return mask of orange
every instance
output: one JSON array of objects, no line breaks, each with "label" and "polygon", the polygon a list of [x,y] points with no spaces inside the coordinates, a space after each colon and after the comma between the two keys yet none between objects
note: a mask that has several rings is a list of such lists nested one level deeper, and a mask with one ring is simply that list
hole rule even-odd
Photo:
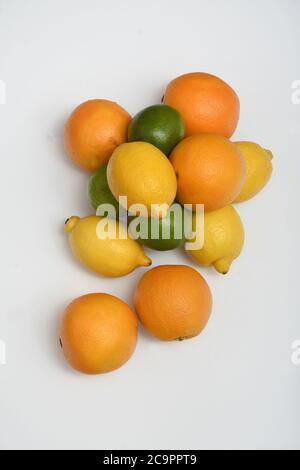
[{"label": "orange", "polygon": [[199,133],[208,133],[219,134],[229,138],[236,129],[239,117],[239,98],[233,89],[226,83],[216,76],[205,73],[197,72],[195,73],[189,73],[178,77],[169,83],[165,91],[163,102],[168,105],[176,109],[181,115],[184,121],[185,125],[186,136]]},{"label": "orange", "polygon": [[129,359],[134,352],[137,340],[137,320],[136,316],[125,302],[111,295],[102,293],[95,293],[82,296],[74,300],[65,310],[60,329],[60,342],[66,359],[74,369],[87,374],[98,374],[111,371],[120,367]]},{"label": "orange", "polygon": [[141,321],[145,328],[156,337],[162,340],[180,340],[190,338],[198,335],[205,327],[210,317],[212,306],[212,296],[208,285],[202,276],[194,269],[190,267],[182,265],[163,265],[154,268],[145,273],[140,280],[137,286],[134,297],[134,302],[136,310]]},{"label": "orange", "polygon": [[127,140],[127,130],[132,117],[120,106],[116,103],[108,100],[100,99],[94,99],[81,104],[73,111],[65,125],[64,136],[65,149],[69,157],[80,167],[90,172],[95,171],[108,161],[112,153],[116,147]]},{"label": "orange", "polygon": [[223,136],[208,134],[190,136],[182,140],[171,153],[170,160],[174,167],[177,178],[177,200],[183,204],[204,204],[206,210],[213,210],[222,208],[232,203],[240,193],[246,177],[246,168],[245,161],[237,146]]}]

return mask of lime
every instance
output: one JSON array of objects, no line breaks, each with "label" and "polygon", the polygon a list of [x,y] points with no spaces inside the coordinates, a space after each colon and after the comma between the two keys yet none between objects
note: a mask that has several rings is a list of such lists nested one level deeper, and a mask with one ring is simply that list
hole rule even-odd
[{"label": "lime", "polygon": [[91,205],[95,210],[102,204],[111,204],[115,208],[116,212],[116,216],[118,216],[119,210],[119,204],[112,194],[109,188],[106,175],[107,165],[102,165],[100,169],[93,173],[89,180],[88,185],[88,198]]},{"label": "lime", "polygon": [[171,250],[182,246],[186,240],[185,235],[189,235],[189,233],[192,229],[192,213],[183,209],[178,203],[174,203],[169,209],[165,218],[161,219],[140,217],[132,218],[129,227],[130,234],[135,238],[137,237],[133,233],[133,228],[138,234],[138,240],[144,245],[154,250],[163,251]]},{"label": "lime", "polygon": [[184,137],[184,123],[179,113],[173,108],[169,106],[161,104],[162,105],[155,105],[145,108],[136,115],[131,122],[128,129],[128,139],[130,142],[135,141],[144,141],[152,144],[161,150],[164,154],[168,156],[177,143]]}]

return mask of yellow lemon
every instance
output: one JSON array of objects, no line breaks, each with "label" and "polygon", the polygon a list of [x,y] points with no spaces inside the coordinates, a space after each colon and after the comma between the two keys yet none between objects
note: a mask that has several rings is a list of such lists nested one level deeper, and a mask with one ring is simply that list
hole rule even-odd
[{"label": "yellow lemon", "polygon": [[[109,161],[107,169],[107,176],[108,184],[113,195],[117,199],[121,196],[127,196],[127,202],[128,208],[134,204],[143,204],[147,209],[149,217],[152,209],[152,216],[157,218],[165,216],[169,207],[175,199],[177,187],[175,171],[169,160],[160,150],[150,143],[142,142],[133,142],[120,145],[113,153]],[[158,205],[164,205],[159,211]]]},{"label": "yellow lemon", "polygon": [[[191,249],[187,250],[190,256],[199,264],[203,266],[208,266],[212,265],[219,272],[223,274],[227,273],[233,261],[240,255],[244,242],[244,229],[240,218],[237,212],[233,207],[229,205],[224,208],[209,212],[205,212],[204,217],[204,243],[202,249]],[[193,214],[193,227],[196,231],[196,214]]]},{"label": "yellow lemon", "polygon": [[74,256],[84,265],[99,274],[111,277],[117,277],[125,275],[129,273],[139,266],[150,266],[151,260],[145,255],[141,246],[134,240],[129,237],[126,226],[120,223],[116,220],[110,220],[106,217],[92,216],[80,219],[79,217],[73,216],[65,222],[65,230],[69,235],[69,242]]},{"label": "yellow lemon", "polygon": [[240,142],[235,142],[245,159],[246,163],[246,180],[240,194],[235,200],[234,202],[240,202],[248,200],[255,196],[259,192],[260,192],[270,179],[272,172],[272,165],[271,161],[273,156],[271,151],[263,148],[260,145],[253,142],[242,141]]}]

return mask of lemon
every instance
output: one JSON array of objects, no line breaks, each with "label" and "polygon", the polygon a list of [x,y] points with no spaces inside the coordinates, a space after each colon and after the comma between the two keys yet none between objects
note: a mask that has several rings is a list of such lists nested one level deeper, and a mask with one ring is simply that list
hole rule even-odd
[{"label": "lemon", "polygon": [[65,222],[65,232],[69,234],[69,242],[74,256],[84,265],[99,274],[111,277],[117,277],[125,275],[129,273],[139,266],[150,266],[151,260],[145,255],[141,246],[135,241],[129,238],[126,226],[114,219],[110,220],[104,217],[95,216],[91,216],[81,219],[77,216],[73,216]]},{"label": "lemon", "polygon": [[[114,197],[118,200],[120,196],[127,196],[127,204],[129,209],[134,204],[143,204],[146,208],[149,216],[151,215],[156,218],[164,217],[176,196],[177,182],[175,172],[172,165],[168,159],[160,150],[150,143],[144,142],[134,142],[130,143],[125,143],[116,148],[109,161],[107,169],[107,178],[109,187]],[[165,205],[159,209],[159,208],[152,205]]]},{"label": "lemon", "polygon": [[[223,274],[227,273],[233,261],[240,255],[244,242],[244,229],[240,218],[236,210],[231,205],[224,208],[209,212],[204,212],[204,243],[202,249],[191,249],[187,250],[190,256],[199,264],[203,266],[213,266],[219,272]],[[196,222],[196,214],[193,214],[193,229],[196,229],[195,220]]]},{"label": "lemon", "polygon": [[263,148],[257,143],[245,141],[235,142],[245,159],[246,163],[246,180],[241,192],[234,202],[240,202],[248,200],[255,196],[259,192],[260,192],[270,179],[272,172],[272,165],[271,161],[273,157],[272,152]]}]

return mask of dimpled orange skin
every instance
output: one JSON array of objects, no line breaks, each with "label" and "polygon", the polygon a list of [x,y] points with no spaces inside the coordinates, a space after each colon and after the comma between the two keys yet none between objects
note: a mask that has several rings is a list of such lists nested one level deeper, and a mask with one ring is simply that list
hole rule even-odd
[{"label": "dimpled orange skin", "polygon": [[137,317],[125,302],[109,294],[97,293],[83,296],[76,299],[66,308],[60,327],[60,341],[65,356],[70,365],[76,370],[88,374],[99,374],[109,372],[122,366],[132,355],[135,349],[137,340]]},{"label": "dimpled orange skin", "polygon": [[186,136],[199,133],[210,133],[219,134],[227,137],[231,137],[235,130],[238,122],[240,106],[238,97],[234,90],[226,83],[218,77],[210,74],[200,72],[196,72],[179,76],[169,83],[165,91],[163,102],[168,105],[176,109],[181,115],[185,123]]},{"label": "dimpled orange skin", "polygon": [[116,103],[108,100],[99,99],[95,99],[84,102],[73,111],[65,125],[64,136],[65,149],[68,155],[73,162],[83,169],[89,172],[95,171],[108,161],[112,153],[116,147],[127,140],[127,130],[132,117],[120,106]]},{"label": "dimpled orange skin", "polygon": [[195,210],[195,204],[204,204],[204,209],[208,211],[222,208],[232,203],[240,193],[246,178],[246,166],[244,158],[238,148],[226,138],[222,136],[210,134],[203,134],[190,136],[184,139],[175,147],[170,156],[170,160],[174,167],[177,178],[177,200],[182,204],[193,204],[193,210]]},{"label": "dimpled orange skin", "polygon": [[182,265],[162,265],[149,270],[142,277],[137,286],[134,297],[134,302],[137,313],[144,327],[158,339],[168,341],[185,339],[197,336],[205,327],[211,314],[212,306],[212,297],[210,289],[204,278],[194,269],[190,267]]}]

